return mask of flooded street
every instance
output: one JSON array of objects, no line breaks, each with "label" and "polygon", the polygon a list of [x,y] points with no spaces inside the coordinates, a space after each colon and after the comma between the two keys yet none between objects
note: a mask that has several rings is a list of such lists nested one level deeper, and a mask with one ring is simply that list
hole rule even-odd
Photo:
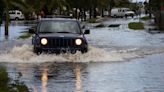
[{"label": "flooded street", "polygon": [[17,72],[21,72],[23,76],[22,75],[21,80],[25,81],[29,88],[31,88],[31,92],[163,92],[164,88],[164,80],[163,82],[164,74],[164,69],[163,54],[161,54],[157,55],[149,56],[143,59],[137,59],[129,61],[122,62],[94,63],[54,63],[56,62],[52,63],[30,64],[13,64],[15,63],[3,64],[6,65],[11,76],[16,76],[15,73]]},{"label": "flooded street", "polygon": [[[88,24],[91,29],[91,34],[85,36],[87,37],[89,44],[89,52],[85,54],[82,54],[79,52],[73,55],[69,54],[58,55],[50,54],[42,54],[38,56],[32,52],[33,49],[31,45],[31,38],[25,40],[17,39],[22,31],[27,31],[34,24],[28,24],[23,26],[19,24],[15,24],[15,26],[10,26],[11,35],[8,41],[4,40],[3,33],[4,28],[1,26],[0,49],[0,64],[6,66],[10,77],[14,78],[19,75],[16,74],[20,72],[22,76],[20,80],[25,82],[31,92],[163,92],[164,90],[164,60],[164,34],[151,34],[144,30],[132,30],[128,29],[127,23],[139,20],[133,19],[126,19],[109,19],[103,22],[102,23],[106,26],[102,28],[95,28],[93,25],[95,24]],[[121,26],[113,28],[108,26],[112,24],[118,24]]]}]

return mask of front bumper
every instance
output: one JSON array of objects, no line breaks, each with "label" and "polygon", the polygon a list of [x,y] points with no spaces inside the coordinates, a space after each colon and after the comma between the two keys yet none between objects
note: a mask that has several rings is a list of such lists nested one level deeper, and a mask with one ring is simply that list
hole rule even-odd
[{"label": "front bumper", "polygon": [[[58,37],[60,38],[55,37],[55,38],[53,37],[49,38],[51,37],[45,39],[49,40],[47,41],[49,42],[45,45],[42,44],[40,40],[39,41],[35,40],[33,40],[34,42],[34,51],[36,48],[36,51],[40,51],[43,52],[41,51],[56,52],[58,53],[63,52],[69,52],[73,53],[77,51],[86,52],[88,48],[87,44],[85,39],[81,38],[62,38]],[[76,45],[75,41],[76,39],[80,39],[82,40],[82,44],[80,45]]]},{"label": "front bumper", "polygon": [[66,48],[62,47],[55,48],[41,47],[36,47],[36,49],[40,50],[38,51],[51,52],[63,52],[64,53],[69,52],[74,53],[78,51],[83,51],[87,49],[87,47],[75,47],[77,48],[70,47]]}]

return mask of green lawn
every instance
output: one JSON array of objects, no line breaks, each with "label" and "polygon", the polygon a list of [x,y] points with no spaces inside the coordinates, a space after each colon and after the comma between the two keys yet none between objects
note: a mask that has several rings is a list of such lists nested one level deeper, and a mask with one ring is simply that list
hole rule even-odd
[{"label": "green lawn", "polygon": [[128,24],[129,29],[138,30],[143,30],[144,28],[144,23],[140,22],[132,22]]},{"label": "green lawn", "polygon": [[97,20],[96,22],[97,18],[90,18],[92,19],[88,19],[87,22],[90,23],[97,23]]},{"label": "green lawn", "polygon": [[30,35],[32,34],[28,33],[25,32],[21,34],[18,38],[19,39],[26,39],[32,36]]},{"label": "green lawn", "polygon": [[21,76],[16,77],[18,78],[13,79],[9,78],[8,75],[6,68],[2,66],[0,66],[0,92],[29,92],[28,88],[27,87],[24,83],[19,81],[19,79]]},{"label": "green lawn", "polygon": [[151,19],[149,16],[145,16],[141,18],[140,19],[145,21]]}]

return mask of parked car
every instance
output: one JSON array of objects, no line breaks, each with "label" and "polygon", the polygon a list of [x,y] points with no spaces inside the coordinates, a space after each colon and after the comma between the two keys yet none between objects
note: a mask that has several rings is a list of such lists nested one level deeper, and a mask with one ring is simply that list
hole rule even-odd
[{"label": "parked car", "polygon": [[132,16],[133,17],[135,13],[128,8],[113,8],[111,11],[111,16],[114,17],[123,17]]},{"label": "parked car", "polygon": [[129,10],[125,12],[125,17],[131,16],[133,18],[135,14],[133,11],[132,11]]},{"label": "parked car", "polygon": [[23,13],[19,10],[12,10],[10,11],[9,12],[10,20],[23,20],[25,18]]},{"label": "parked car", "polygon": [[48,52],[61,53],[65,53],[69,52],[73,54],[77,52],[75,51],[80,51],[83,53],[87,52],[88,50],[88,44],[86,39],[84,35],[85,34],[89,34],[90,32],[89,30],[85,30],[85,32],[83,32],[79,22],[78,21],[73,19],[59,18],[42,18],[39,22],[37,27],[35,28],[29,29],[29,33],[34,33],[33,37],[32,38],[32,43],[34,46],[34,52],[38,54],[42,53],[43,52]]}]

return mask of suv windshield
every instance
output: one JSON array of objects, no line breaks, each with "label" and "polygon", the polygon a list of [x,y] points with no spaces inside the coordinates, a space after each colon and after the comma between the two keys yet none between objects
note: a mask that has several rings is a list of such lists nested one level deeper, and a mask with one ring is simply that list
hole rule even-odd
[{"label": "suv windshield", "polygon": [[42,22],[41,22],[40,26],[39,33],[69,33],[80,34],[80,31],[78,23],[75,21],[44,21]]}]

